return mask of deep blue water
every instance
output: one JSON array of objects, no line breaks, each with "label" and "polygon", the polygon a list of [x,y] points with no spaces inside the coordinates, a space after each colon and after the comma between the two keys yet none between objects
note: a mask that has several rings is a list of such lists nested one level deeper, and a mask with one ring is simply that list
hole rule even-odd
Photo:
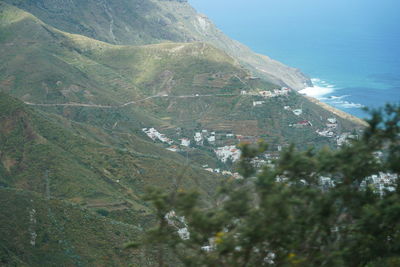
[{"label": "deep blue water", "polygon": [[207,15],[229,36],[249,46],[255,51],[269,56],[291,66],[299,68],[314,80],[316,87],[310,91],[314,96],[336,107],[360,117],[367,116],[359,107],[379,107],[388,102],[400,103],[400,0],[395,0],[237,0],[233,1],[223,0],[190,0],[191,4],[200,12]]}]

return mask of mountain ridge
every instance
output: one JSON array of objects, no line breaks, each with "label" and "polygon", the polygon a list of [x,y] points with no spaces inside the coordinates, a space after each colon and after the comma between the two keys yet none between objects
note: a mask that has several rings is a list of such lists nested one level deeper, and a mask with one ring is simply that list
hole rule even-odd
[{"label": "mountain ridge", "polygon": [[[68,32],[80,34],[96,39],[116,44],[140,45],[170,41],[175,42],[192,42],[197,41],[209,43],[223,50],[246,66],[256,75],[264,78],[273,83],[299,90],[312,85],[310,79],[296,69],[287,66],[266,56],[254,53],[249,48],[238,42],[231,39],[224,34],[204,15],[198,14],[187,1],[162,1],[152,0],[140,1],[136,0],[100,1],[87,0],[79,1],[79,5],[74,1],[49,0],[29,1],[3,0],[35,15],[46,23],[60,29]],[[89,13],[82,13],[84,9],[92,11]]]}]

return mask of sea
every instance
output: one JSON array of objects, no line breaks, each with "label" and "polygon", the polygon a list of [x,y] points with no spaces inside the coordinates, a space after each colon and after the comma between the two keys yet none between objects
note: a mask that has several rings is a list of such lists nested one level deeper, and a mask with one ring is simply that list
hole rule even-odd
[{"label": "sea", "polygon": [[290,66],[298,68],[312,79],[314,87],[307,88],[300,92],[319,99],[337,108],[364,119],[369,115],[363,108],[373,109],[381,107],[388,103],[400,103],[400,0],[394,0],[267,0],[190,0],[189,2],[200,12],[205,14],[224,32],[230,37],[243,43],[259,53],[267,55]]}]

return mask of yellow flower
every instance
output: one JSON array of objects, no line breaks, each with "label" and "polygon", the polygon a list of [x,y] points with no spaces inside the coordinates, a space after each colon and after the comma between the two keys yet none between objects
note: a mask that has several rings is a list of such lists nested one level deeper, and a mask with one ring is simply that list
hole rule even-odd
[{"label": "yellow flower", "polygon": [[[302,263],[303,261],[304,263],[304,259],[298,258],[298,256],[294,253],[289,253],[288,256],[288,258],[291,264],[293,265],[297,265]],[[296,258],[298,259],[295,259]]]},{"label": "yellow flower", "polygon": [[295,253],[294,253],[289,253],[288,258],[291,259],[297,256],[296,255]]},{"label": "yellow flower", "polygon": [[221,244],[223,241],[222,236],[223,238],[224,234],[223,232],[219,232],[217,233],[216,234],[215,239],[215,243],[217,244]]}]

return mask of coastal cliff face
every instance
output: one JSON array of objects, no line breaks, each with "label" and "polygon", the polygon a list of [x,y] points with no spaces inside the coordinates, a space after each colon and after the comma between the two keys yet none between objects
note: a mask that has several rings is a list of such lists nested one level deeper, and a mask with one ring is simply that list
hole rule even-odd
[{"label": "coastal cliff face", "polygon": [[91,0],[45,0],[29,1],[5,0],[5,2],[12,4],[31,13],[46,23],[59,29],[67,32],[79,34],[113,44],[128,45],[139,45],[160,43],[168,41],[177,42],[207,42],[221,49],[234,58],[244,66],[252,71],[254,75],[265,79],[275,84],[288,86],[294,89],[299,90],[312,85],[311,80],[298,70],[285,65],[266,56],[255,53],[243,44],[231,39],[222,32],[204,15],[197,13],[195,9],[191,7],[187,0],[117,0],[113,1],[103,0],[99,1]]}]

